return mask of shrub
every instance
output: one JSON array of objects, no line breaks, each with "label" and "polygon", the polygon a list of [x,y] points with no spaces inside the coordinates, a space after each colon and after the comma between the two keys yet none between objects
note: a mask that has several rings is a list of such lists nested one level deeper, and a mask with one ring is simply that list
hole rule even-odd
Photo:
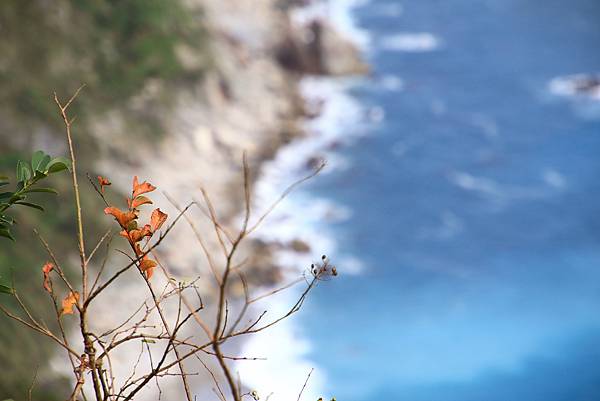
[{"label": "shrub", "polygon": [[[107,266],[106,258],[97,267],[92,261],[99,256],[101,245],[111,243],[115,233],[110,229],[91,247],[83,230],[81,191],[71,131],[73,119],[67,113],[79,91],[67,101],[62,102],[55,97],[65,128],[70,159],[51,159],[43,153],[35,153],[31,166],[19,162],[17,170],[17,188],[8,199],[3,212],[14,205],[42,208],[35,204],[30,204],[22,197],[38,188],[36,184],[48,174],[70,168],[73,191],[79,261],[78,274],[70,274],[60,262],[48,241],[39,236],[49,259],[40,269],[43,280],[38,290],[46,293],[54,310],[55,324],[52,328],[37,316],[22,298],[18,289],[6,284],[1,289],[12,301],[11,305],[0,304],[0,310],[8,317],[50,340],[67,355],[73,374],[68,400],[88,399],[103,400],[132,400],[152,382],[160,388],[160,381],[173,376],[179,377],[187,401],[194,399],[188,380],[190,376],[199,373],[187,371],[186,360],[204,355],[215,359],[218,372],[199,359],[214,381],[215,392],[221,399],[239,401],[248,396],[258,399],[256,392],[245,391],[231,370],[230,361],[244,358],[225,354],[222,347],[231,340],[255,334],[271,327],[299,311],[311,290],[321,281],[337,275],[337,270],[324,255],[318,263],[312,265],[294,284],[305,283],[305,288],[286,312],[266,322],[265,312],[254,316],[250,306],[255,302],[287,289],[290,284],[257,296],[253,295],[241,265],[236,264],[236,256],[241,244],[252,234],[285,196],[299,184],[317,174],[324,166],[319,166],[312,174],[293,184],[261,215],[254,220],[251,211],[251,194],[248,165],[244,154],[243,160],[244,194],[243,219],[240,227],[233,233],[219,221],[215,207],[206,191],[202,190],[203,202],[193,202],[182,208],[174,219],[155,207],[148,220],[142,219],[140,210],[154,203],[150,196],[157,189],[148,182],[135,178],[125,206],[112,205],[105,192],[111,181],[103,176],[89,182],[104,204],[104,214],[114,217],[119,236],[124,238],[130,249],[126,254],[129,260],[124,266]],[[177,280],[167,270],[155,251],[182,218],[194,229],[215,283],[214,323],[210,323],[198,285],[199,278],[185,282]],[[117,305],[128,310],[127,318],[103,332],[96,331],[92,324],[103,319],[93,307],[97,303],[112,302],[100,296],[118,282],[131,277],[131,271],[137,271],[135,291],[145,292],[144,300],[138,305]],[[201,209],[212,225],[219,247],[219,258],[211,253],[187,213],[193,207]],[[125,361],[118,370],[112,357],[125,345],[133,342],[142,343],[139,359]],[[230,310],[231,284],[236,280],[242,283],[244,295],[241,308],[237,311]],[[207,340],[201,342],[193,341],[181,334],[182,329],[194,323]],[[167,287],[159,288],[153,283],[156,269],[164,275]],[[144,354],[150,358],[150,368],[138,370],[139,360]],[[75,341],[67,334],[71,325],[78,327]],[[228,390],[222,389],[222,380]],[[168,312],[173,306],[175,313]],[[54,192],[46,188],[43,192]]]}]

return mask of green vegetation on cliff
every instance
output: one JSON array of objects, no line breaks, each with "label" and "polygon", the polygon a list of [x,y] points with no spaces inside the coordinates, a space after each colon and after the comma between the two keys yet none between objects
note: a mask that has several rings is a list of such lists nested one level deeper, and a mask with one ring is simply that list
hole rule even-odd
[{"label": "green vegetation on cliff", "polygon": [[[86,123],[91,116],[97,117],[110,110],[124,109],[129,117],[128,125],[147,135],[160,131],[160,123],[153,115],[129,108],[131,98],[139,94],[151,82],[157,82],[172,92],[178,87],[200,79],[209,62],[183,63],[181,52],[193,53],[197,60],[208,60],[206,37],[199,11],[186,8],[181,1],[143,0],[74,0],[58,2],[39,0],[5,0],[0,11],[0,174],[14,177],[14,165],[18,159],[28,159],[35,147],[49,146],[61,149],[64,142],[62,126],[52,95],[55,90],[62,97],[72,94],[83,82],[88,86],[73,112],[77,117],[75,135],[79,138],[77,151],[83,172],[94,172],[94,163],[97,158],[93,137],[86,133]],[[38,305],[46,304],[43,293],[38,290],[42,277],[40,268],[48,258],[32,231],[35,226],[51,243],[57,254],[67,255],[77,251],[71,195],[44,200],[51,213],[39,214],[34,211],[25,214],[17,210],[15,216],[19,223],[12,231],[22,239],[13,246],[0,244],[0,276],[7,278],[14,274],[15,283],[21,293],[26,294],[31,308],[37,312],[48,314],[51,310],[40,310]],[[0,333],[0,398],[24,399],[37,365],[43,373],[51,356],[51,345],[31,332],[3,318]],[[102,210],[102,206],[92,191],[84,190],[83,210]],[[106,225],[85,215],[87,235],[99,236]],[[67,195],[72,190],[67,177],[51,177],[48,183]],[[45,401],[55,400],[55,394],[43,380],[38,380],[38,388]],[[169,97],[158,93],[161,102],[167,107]],[[43,374],[49,382],[58,383],[55,379]]]},{"label": "green vegetation on cliff", "polygon": [[50,97],[54,91],[63,94],[71,93],[84,82],[87,86],[86,95],[76,111],[79,119],[93,113],[97,115],[107,110],[125,106],[130,98],[140,92],[151,79],[171,85],[198,79],[206,65],[184,66],[179,55],[182,49],[202,54],[205,48],[205,37],[199,12],[186,9],[178,1],[146,0],[76,0],[60,2],[7,0],[0,9],[0,114],[7,119],[3,124],[20,128],[24,126],[34,127],[47,126],[57,128],[56,111]]}]

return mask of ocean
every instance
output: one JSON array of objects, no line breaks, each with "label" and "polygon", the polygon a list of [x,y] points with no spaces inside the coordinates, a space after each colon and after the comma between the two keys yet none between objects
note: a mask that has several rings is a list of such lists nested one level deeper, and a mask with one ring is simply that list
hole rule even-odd
[{"label": "ocean", "polygon": [[[320,283],[301,312],[270,333],[253,338],[244,348],[244,356],[269,358],[265,361],[238,363],[244,382],[272,401],[296,399],[310,369],[315,369],[302,396],[306,400],[335,397],[341,401],[587,401],[600,400],[600,113],[599,97],[569,94],[560,84],[565,76],[600,72],[600,2],[593,0],[467,0],[339,1],[316,8],[360,44],[372,68],[371,76],[340,79],[308,77],[301,87],[309,101],[324,102],[322,115],[305,123],[310,135],[286,147],[264,168],[256,189],[263,201],[274,198],[287,184],[306,173],[307,160],[324,157],[329,163],[325,171],[287,199],[263,228],[263,238],[287,241],[298,238],[311,244],[311,255],[281,254],[282,263],[302,269],[326,253],[341,273],[335,279]],[[300,288],[272,300],[273,315],[291,305]]]}]

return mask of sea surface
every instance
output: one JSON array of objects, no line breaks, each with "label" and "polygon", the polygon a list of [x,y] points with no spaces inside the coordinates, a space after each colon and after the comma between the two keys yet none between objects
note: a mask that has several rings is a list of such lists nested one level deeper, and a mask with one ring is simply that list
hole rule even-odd
[{"label": "sea surface", "polygon": [[[322,116],[306,123],[313,135],[282,150],[274,162],[266,167],[259,185],[261,196],[272,199],[291,179],[302,176],[308,157],[325,157],[329,163],[326,171],[294,194],[268,223],[264,236],[286,240],[300,238],[312,244],[311,256],[281,255],[291,264],[306,265],[326,252],[341,275],[319,285],[301,312],[274,333],[250,341],[244,351],[270,360],[239,365],[243,378],[265,398],[295,400],[311,368],[315,368],[302,399],[334,396],[340,401],[600,401],[600,101],[583,96],[568,97],[552,91],[552,79],[576,74],[600,72],[600,2],[596,0],[374,0],[370,1],[332,1],[319,10],[360,43],[373,72],[369,77],[346,79],[306,79],[302,89],[314,103],[324,102]],[[276,311],[285,311],[298,293],[293,292],[274,301]]]}]

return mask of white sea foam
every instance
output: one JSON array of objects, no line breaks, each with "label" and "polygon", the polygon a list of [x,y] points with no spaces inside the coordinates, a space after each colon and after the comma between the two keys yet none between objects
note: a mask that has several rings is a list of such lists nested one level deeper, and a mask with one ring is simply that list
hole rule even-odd
[{"label": "white sea foam", "polygon": [[[296,398],[308,373],[316,365],[306,358],[306,354],[312,349],[308,340],[298,330],[294,321],[289,319],[282,321],[265,332],[259,333],[253,336],[244,344],[243,355],[254,357],[268,357],[267,361],[255,361],[238,363],[236,367],[244,381],[251,389],[257,391],[261,399],[265,399],[270,395],[270,400],[290,400]],[[315,371],[311,376],[310,382],[303,394],[305,400],[315,400],[323,395],[322,390],[325,374],[321,371]],[[289,295],[278,297],[275,302],[271,300],[267,306],[269,313],[265,318],[272,316],[280,316],[286,313],[286,309],[296,301]]]},{"label": "white sea foam", "polygon": [[402,15],[404,11],[402,4],[396,2],[394,3],[390,3],[378,5],[372,7],[371,14],[379,16],[394,17],[398,17]]},{"label": "white sea foam", "polygon": [[453,238],[464,230],[464,224],[462,219],[454,213],[450,211],[444,211],[439,218],[439,222],[434,226],[421,227],[417,234],[420,239],[432,239],[445,240]]},{"label": "white sea foam", "polygon": [[[317,118],[306,121],[305,127],[309,134],[307,138],[297,140],[279,150],[275,158],[263,165],[260,178],[255,185],[256,204],[265,208],[276,199],[287,186],[309,172],[308,163],[318,157],[327,160],[327,166],[322,174],[348,167],[350,162],[336,152],[340,145],[347,145],[365,132],[367,112],[358,102],[348,95],[347,89],[356,82],[352,80],[321,78],[305,78],[301,84],[301,92],[308,102],[320,105],[320,113]],[[236,367],[247,386],[256,390],[263,399],[273,393],[269,399],[273,401],[296,399],[308,372],[314,367],[309,384],[303,394],[303,399],[308,400],[334,396],[326,393],[326,373],[307,357],[311,349],[309,339],[292,318],[281,322],[266,332],[252,337],[243,347],[242,355],[266,357],[267,361],[239,362]],[[300,254],[285,249],[277,251],[275,257],[293,279],[300,276],[323,252],[332,256],[340,274],[358,274],[365,269],[359,260],[339,250],[335,236],[327,228],[329,223],[342,221],[352,217],[352,210],[341,206],[330,200],[317,198],[306,192],[299,190],[282,202],[272,213],[257,233],[262,239],[284,242],[299,239],[311,245],[310,254]],[[272,319],[287,312],[299,295],[302,284],[270,299],[264,309],[270,311],[265,320]]]},{"label": "white sea foam", "polygon": [[481,114],[474,114],[470,119],[471,124],[481,129],[482,133],[489,138],[493,138],[497,137],[499,133],[499,129],[497,124],[493,118],[487,115]]},{"label": "white sea foam", "polygon": [[338,265],[343,269],[343,274],[348,275],[357,275],[361,274],[365,270],[365,266],[363,262],[359,259],[355,257],[349,256],[344,256],[338,261]]},{"label": "white sea foam", "polygon": [[383,121],[385,117],[385,110],[380,106],[374,106],[369,109],[367,113],[367,118],[373,123],[379,123]]},{"label": "white sea foam", "polygon": [[[357,101],[345,92],[350,82],[323,78],[307,78],[302,83],[301,90],[304,97],[308,99],[319,99],[324,100],[320,116],[305,123],[310,136],[295,141],[279,150],[274,159],[263,165],[260,178],[255,185],[256,204],[263,205],[263,209],[277,198],[287,186],[310,172],[307,162],[317,157],[327,161],[327,165],[321,174],[328,174],[333,171],[347,168],[350,162],[335,152],[340,145],[347,145],[364,133],[364,119],[367,114]],[[338,255],[338,247],[333,235],[327,228],[327,224],[348,220],[352,215],[352,210],[348,207],[340,205],[329,199],[318,198],[300,190],[285,200],[275,209],[264,223],[257,235],[267,241],[287,242],[298,239],[311,244],[317,258],[323,251],[333,255]],[[311,257],[281,250],[278,255],[278,261],[293,264],[297,271],[304,269],[312,263]],[[352,262],[353,266],[352,270],[356,270],[357,262]],[[340,264],[340,272],[345,269]]]},{"label": "white sea foam", "polygon": [[347,37],[363,49],[367,49],[370,42],[370,37],[366,30],[359,28],[355,23],[352,14],[353,9],[368,3],[368,0],[316,0],[306,7],[299,8],[292,13],[292,20],[297,23],[303,24],[315,19],[322,19],[327,20],[333,24],[337,29],[341,33]]},{"label": "white sea foam", "polygon": [[566,180],[563,175],[553,169],[547,169],[542,172],[540,182],[528,185],[512,185],[502,184],[495,180],[484,177],[478,177],[465,172],[452,172],[449,176],[449,180],[457,186],[466,191],[476,193],[489,199],[494,206],[502,208],[512,202],[534,200],[542,199],[554,196],[566,186]]},{"label": "white sea foam", "polygon": [[600,75],[596,74],[576,74],[572,75],[557,77],[551,80],[548,85],[549,91],[555,95],[564,96],[586,98],[597,101],[600,101]]},{"label": "white sea foam", "polygon": [[[301,84],[300,90],[307,102],[319,105],[319,117],[305,122],[308,137],[293,142],[279,151],[273,161],[266,163],[255,186],[256,204],[265,206],[277,198],[284,188],[307,173],[309,161],[321,158],[327,160],[328,165],[322,174],[349,167],[349,161],[335,152],[340,145],[346,145],[364,132],[366,112],[347,92],[348,87],[354,84],[353,80],[318,78],[305,78]],[[267,333],[255,336],[245,344],[242,353],[248,355],[264,356],[268,359],[257,364],[239,363],[237,367],[246,385],[257,390],[263,399],[271,393],[270,401],[295,399],[310,369],[315,368],[309,384],[302,395],[307,400],[331,396],[325,393],[326,373],[317,367],[307,356],[311,348],[309,340],[292,319],[283,321]],[[289,275],[297,277],[323,252],[340,258],[335,261],[341,274],[357,274],[364,269],[359,260],[338,251],[338,245],[333,234],[327,228],[327,224],[333,221],[341,221],[351,217],[352,210],[325,199],[319,199],[305,192],[297,191],[277,207],[258,233],[264,239],[284,242],[299,239],[311,245],[311,252],[308,256],[287,250],[278,251],[276,257],[279,263],[295,272]],[[365,0],[332,0],[327,2],[317,0],[309,7],[296,10],[291,17],[298,23],[304,23],[315,18],[327,19],[335,25],[337,29],[359,45],[366,47],[369,41],[368,35],[353,23],[351,9],[363,4]],[[299,295],[300,287],[269,299],[270,317],[285,313]]]},{"label": "white sea foam", "polygon": [[600,120],[600,73],[591,73],[587,74],[577,74],[557,77],[553,79],[548,83],[546,93],[556,96],[567,98],[572,101],[572,109],[580,118],[595,121]]},{"label": "white sea foam", "polygon": [[399,91],[403,89],[404,89],[404,82],[401,78],[394,75],[384,75],[379,81],[380,86],[385,90],[392,91]]},{"label": "white sea foam", "polygon": [[462,172],[456,172],[451,174],[450,178],[453,183],[464,190],[476,192],[498,198],[502,196],[502,191],[499,186],[495,181],[482,177],[476,177],[468,173]]},{"label": "white sea foam", "polygon": [[384,50],[392,51],[415,52],[427,52],[435,50],[439,48],[441,43],[437,37],[430,33],[425,32],[423,33],[399,33],[392,35],[383,37],[379,43],[379,47]]},{"label": "white sea foam", "polygon": [[554,169],[549,168],[544,171],[542,175],[543,179],[548,185],[557,189],[563,189],[566,185],[566,179],[563,174],[558,171]]}]

